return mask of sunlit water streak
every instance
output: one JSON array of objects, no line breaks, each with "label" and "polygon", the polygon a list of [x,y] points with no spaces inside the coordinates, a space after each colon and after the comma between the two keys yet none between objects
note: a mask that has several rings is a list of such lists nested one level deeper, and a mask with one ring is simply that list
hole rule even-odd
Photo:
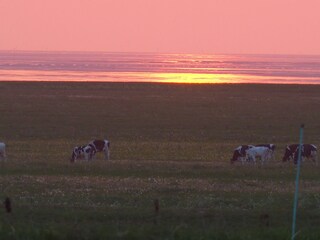
[{"label": "sunlit water streak", "polygon": [[187,54],[150,54],[128,53],[92,53],[70,52],[18,52],[0,51],[0,81],[44,81],[99,82],[155,82],[178,83],[276,83],[287,84],[291,83],[302,84],[320,84],[320,56],[274,55],[209,55]]}]

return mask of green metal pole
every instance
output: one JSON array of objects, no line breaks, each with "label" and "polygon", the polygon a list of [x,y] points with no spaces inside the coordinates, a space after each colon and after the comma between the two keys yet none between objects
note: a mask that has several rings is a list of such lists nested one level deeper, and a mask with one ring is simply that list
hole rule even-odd
[{"label": "green metal pole", "polygon": [[302,124],[300,128],[300,136],[298,153],[297,168],[295,184],[294,204],[293,208],[293,212],[292,229],[292,235],[291,239],[294,240],[296,236],[296,229],[295,231],[296,225],[296,219],[298,200],[299,186],[299,182],[301,163],[302,146],[303,140],[303,136],[304,124]]}]

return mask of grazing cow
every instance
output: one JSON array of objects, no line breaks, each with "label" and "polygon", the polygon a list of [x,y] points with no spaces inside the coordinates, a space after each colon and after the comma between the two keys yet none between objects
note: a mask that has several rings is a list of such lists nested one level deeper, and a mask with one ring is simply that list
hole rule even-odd
[{"label": "grazing cow", "polygon": [[234,150],[233,157],[231,159],[231,164],[232,164],[236,161],[240,160],[242,164],[247,160],[246,157],[246,151],[250,148],[255,147],[252,145],[241,145],[235,149]]},{"label": "grazing cow", "polygon": [[270,153],[268,157],[268,160],[272,158],[274,161],[275,157],[275,153],[276,145],[272,144],[259,144],[254,146],[259,147],[266,147],[270,149]]},{"label": "grazing cow", "polygon": [[5,149],[6,147],[5,143],[1,142],[0,143],[0,160],[6,160],[6,150]]},{"label": "grazing cow", "polygon": [[242,145],[238,147],[234,150],[233,156],[231,160],[231,163],[235,163],[234,162],[239,160],[243,163],[251,160],[253,159],[249,159],[247,155],[247,151],[249,148],[256,147],[265,147],[269,149],[270,150],[268,155],[267,155],[265,160],[268,160],[272,158],[274,159],[274,153],[276,146],[273,144],[259,144],[255,145]]},{"label": "grazing cow", "polygon": [[261,160],[262,165],[266,160],[270,159],[271,153],[271,149],[267,148],[269,147],[261,146],[255,146],[246,150],[246,159],[248,160],[252,160],[256,165],[256,158],[260,158]]},{"label": "grazing cow", "polygon": [[105,160],[109,160],[110,154],[110,142],[107,140],[99,140],[95,139],[97,140],[92,140],[88,145],[94,148],[95,152],[104,152],[105,158]]},{"label": "grazing cow", "polygon": [[[284,155],[282,160],[283,162],[292,160],[293,159],[295,164],[297,163],[299,151],[299,144],[292,144],[286,146]],[[301,155],[302,159],[306,158],[308,159],[312,159],[313,161],[313,162],[317,163],[317,148],[315,145],[311,144],[303,144],[301,150]]]}]

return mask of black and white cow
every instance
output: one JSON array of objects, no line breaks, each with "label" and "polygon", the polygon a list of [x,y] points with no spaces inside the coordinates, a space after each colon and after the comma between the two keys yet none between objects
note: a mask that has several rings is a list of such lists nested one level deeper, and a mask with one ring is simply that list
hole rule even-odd
[{"label": "black and white cow", "polygon": [[71,158],[71,162],[73,162],[79,159],[81,159],[83,158],[88,161],[88,160],[92,160],[97,152],[104,152],[105,158],[107,161],[110,157],[110,142],[107,140],[101,140],[98,139],[90,141],[87,145],[80,146],[76,146],[73,150]]},{"label": "black and white cow", "polygon": [[[310,159],[314,162],[317,163],[317,148],[315,145],[311,144],[303,144],[301,147],[301,155],[302,159]],[[295,164],[296,164],[298,159],[299,153],[299,144],[292,144],[286,146],[284,155],[282,161],[284,162],[289,161],[293,159]]]}]

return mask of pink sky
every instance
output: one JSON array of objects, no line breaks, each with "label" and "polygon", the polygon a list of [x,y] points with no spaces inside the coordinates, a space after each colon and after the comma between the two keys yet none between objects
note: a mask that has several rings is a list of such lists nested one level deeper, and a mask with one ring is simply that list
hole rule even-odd
[{"label": "pink sky", "polygon": [[320,54],[320,0],[0,0],[0,50],[40,50],[44,51],[63,50],[79,51],[136,52],[189,53],[259,53],[282,54]]}]

